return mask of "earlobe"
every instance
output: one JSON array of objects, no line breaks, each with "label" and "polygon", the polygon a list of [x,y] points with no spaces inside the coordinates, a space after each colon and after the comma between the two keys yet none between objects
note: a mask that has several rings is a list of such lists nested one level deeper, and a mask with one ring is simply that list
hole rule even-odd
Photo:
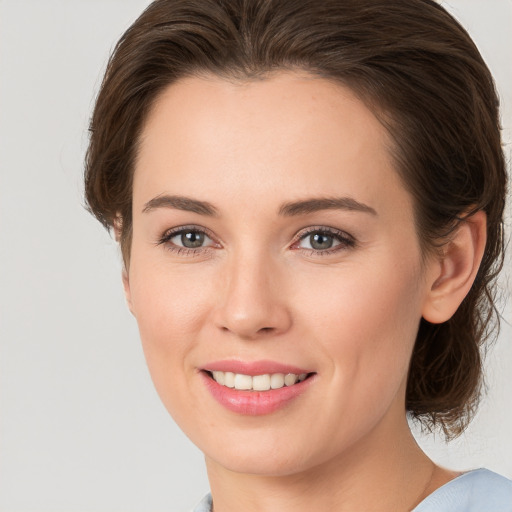
[{"label": "earlobe", "polygon": [[131,297],[131,292],[128,272],[126,268],[124,267],[122,271],[122,279],[125,297],[128,307],[131,313],[135,316],[133,309]]},{"label": "earlobe", "polygon": [[117,213],[115,219],[114,217],[113,226],[114,234],[116,242],[120,242],[121,238],[122,226],[122,218],[120,214],[121,213]]},{"label": "earlobe", "polygon": [[[135,316],[133,311],[129,278],[128,271],[126,267],[126,260],[122,271],[122,279],[125,297],[128,307],[131,313]],[[122,216],[118,212],[114,218],[113,225],[114,234],[116,242],[120,243],[121,239],[122,229]]]},{"label": "earlobe", "polygon": [[430,288],[423,307],[423,318],[432,323],[441,323],[450,319],[456,311],[470,290],[478,271],[484,252],[486,241],[486,215],[484,211],[479,211],[464,219],[457,228],[446,245],[442,248],[442,252],[431,267],[435,270],[430,277]]}]

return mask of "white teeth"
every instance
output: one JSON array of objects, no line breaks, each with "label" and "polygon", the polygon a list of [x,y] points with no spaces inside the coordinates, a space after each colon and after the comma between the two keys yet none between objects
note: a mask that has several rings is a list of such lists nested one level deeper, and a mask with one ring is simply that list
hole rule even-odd
[{"label": "white teeth", "polygon": [[220,371],[214,371],[213,374],[215,381],[222,385],[226,384],[225,383],[225,373]]},{"label": "white teeth", "polygon": [[290,373],[286,375],[284,381],[286,386],[291,386],[297,382],[298,378],[298,376]]},{"label": "white teeth", "polygon": [[235,384],[235,374],[231,372],[217,372],[220,373],[224,373],[224,385],[230,388],[234,388]]},{"label": "white teeth", "polygon": [[298,375],[292,373],[284,374],[280,373],[251,376],[231,372],[213,371],[211,373],[214,380],[219,384],[230,388],[234,388],[238,390],[243,390],[266,391],[272,389],[279,389],[285,386],[291,386],[306,379],[307,375],[306,373]]},{"label": "white teeth", "polygon": [[270,389],[271,383],[270,377],[269,373],[268,374],[255,376],[252,379],[252,389],[258,391],[266,391]]},{"label": "white teeth", "polygon": [[270,380],[270,384],[272,389],[278,389],[283,387],[285,383],[285,378],[284,374],[279,373],[277,374],[272,374]]},{"label": "white teeth", "polygon": [[248,390],[252,389],[252,384],[253,386],[252,380],[253,380],[251,376],[240,374],[235,374],[234,385],[235,383],[235,389],[240,390]]}]

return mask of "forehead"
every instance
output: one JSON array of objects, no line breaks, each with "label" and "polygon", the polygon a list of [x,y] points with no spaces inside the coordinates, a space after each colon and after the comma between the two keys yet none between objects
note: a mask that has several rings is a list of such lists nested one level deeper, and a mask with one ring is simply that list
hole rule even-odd
[{"label": "forehead", "polygon": [[142,201],[163,193],[181,193],[189,195],[201,184],[200,194],[216,194],[220,200],[244,196],[254,198],[277,190],[286,191],[290,199],[308,194],[358,194],[362,200],[379,203],[383,185],[402,188],[389,150],[390,140],[386,131],[374,115],[349,88],[305,73],[280,72],[266,79],[235,82],[212,76],[184,78],[169,86],[156,100],[143,128],[134,181],[134,201]]}]

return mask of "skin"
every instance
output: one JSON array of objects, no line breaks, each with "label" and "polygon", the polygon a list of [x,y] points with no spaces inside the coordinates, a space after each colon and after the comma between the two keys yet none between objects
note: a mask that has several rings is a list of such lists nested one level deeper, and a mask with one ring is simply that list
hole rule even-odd
[{"label": "skin", "polygon": [[[395,172],[387,132],[361,101],[347,88],[302,73],[280,72],[264,80],[232,83],[213,76],[185,78],[168,87],[156,102],[143,129],[133,184],[133,243],[124,282],[129,307],[137,319],[147,363],[157,391],[170,414],[205,455],[216,512],[264,510],[406,511],[456,475],[435,466],[417,446],[405,421],[405,387],[408,367],[420,318],[435,322],[449,319],[471,286],[485,242],[485,216],[479,213],[465,223],[441,255],[423,261],[413,219],[413,202]],[[305,392],[281,409],[266,416],[248,416],[228,411],[210,396],[199,373],[208,362],[235,358],[243,361],[272,360],[308,369],[317,373]],[[373,211],[334,208],[289,215],[280,214],[283,205],[298,200],[348,197]],[[185,210],[175,204],[149,202],[164,195],[185,197],[209,203],[217,215]],[[204,246],[184,252],[179,235],[162,240],[172,228],[207,231]],[[336,230],[332,249],[312,251],[308,228]]]}]

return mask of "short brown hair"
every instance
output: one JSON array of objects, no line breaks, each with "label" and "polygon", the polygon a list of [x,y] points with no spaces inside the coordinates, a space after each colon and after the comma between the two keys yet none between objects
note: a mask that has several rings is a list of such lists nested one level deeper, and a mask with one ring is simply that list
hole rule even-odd
[{"label": "short brown hair", "polygon": [[297,68],[350,87],[371,109],[391,134],[397,171],[414,199],[416,228],[424,252],[434,250],[465,216],[481,209],[487,214],[487,243],[483,260],[472,288],[452,319],[437,326],[422,320],[410,365],[406,401],[408,413],[428,427],[441,426],[448,437],[457,435],[466,427],[479,400],[482,378],[481,347],[492,331],[498,317],[494,301],[494,280],[503,262],[503,214],[506,192],[506,173],[500,138],[497,95],[490,72],[468,34],[453,17],[432,0],[158,0],[152,3],[120,39],[108,64],[91,121],[90,142],[86,158],[85,185],[87,206],[107,228],[120,224],[120,241],[126,265],[129,261],[132,223],[132,179],[140,132],[148,112],[163,89],[184,76],[214,74],[230,80],[263,78],[274,71]]}]

